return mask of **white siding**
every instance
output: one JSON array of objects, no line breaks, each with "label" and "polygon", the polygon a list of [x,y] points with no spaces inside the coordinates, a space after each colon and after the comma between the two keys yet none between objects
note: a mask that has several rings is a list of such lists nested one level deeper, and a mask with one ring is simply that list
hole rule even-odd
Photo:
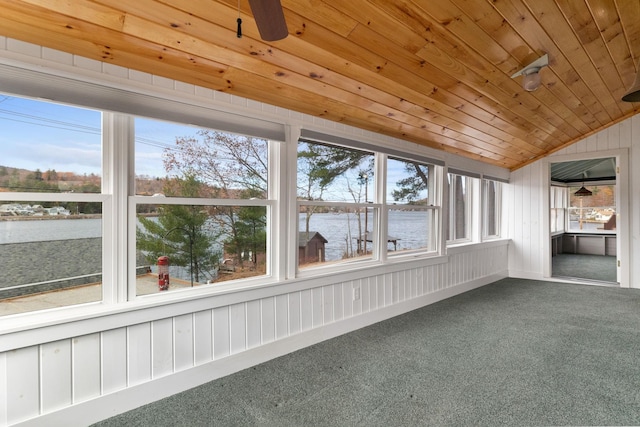
[{"label": "white siding", "polygon": [[[6,359],[6,374],[0,376],[0,390],[7,389],[8,424],[29,418],[77,403],[191,368],[194,360],[200,365],[229,357],[274,340],[274,327],[280,319],[282,333],[276,338],[281,340],[287,336],[330,326],[341,320],[346,322],[362,313],[380,310],[390,305],[384,301],[405,302],[486,278],[492,279],[505,275],[508,246],[503,243],[487,247],[482,245],[464,250],[458,249],[450,255],[448,263],[419,267],[328,285],[321,284],[307,289],[226,306],[168,317],[99,333],[46,343],[0,354],[0,365]],[[360,287],[360,299],[354,300],[353,289]],[[267,331],[265,341],[261,339],[260,331]],[[101,377],[104,384],[100,392]]]},{"label": "white siding", "polygon": [[73,380],[73,402],[76,403],[96,397],[101,394],[100,339],[100,334],[96,333],[79,337],[73,340],[72,354]]},{"label": "white siding", "polygon": [[[543,198],[547,196],[548,186],[546,180],[545,161],[541,160],[512,172],[505,200],[506,221],[508,225],[508,236],[512,241],[509,256],[509,272],[510,276],[537,279],[544,279],[543,245],[548,244],[549,236],[543,226],[543,216],[550,214],[543,211]],[[621,267],[629,270],[629,286],[640,287],[640,264],[632,262],[640,255],[640,196],[640,170],[634,166],[640,164],[640,150],[636,147],[640,139],[640,116],[636,115],[586,138],[555,153],[547,159],[552,162],[554,157],[570,155],[581,155],[587,153],[601,153],[605,157],[608,150],[628,150],[628,168],[627,182],[618,182],[623,192],[622,196],[628,204],[627,217],[630,223],[629,251],[619,255],[627,263]]]}]

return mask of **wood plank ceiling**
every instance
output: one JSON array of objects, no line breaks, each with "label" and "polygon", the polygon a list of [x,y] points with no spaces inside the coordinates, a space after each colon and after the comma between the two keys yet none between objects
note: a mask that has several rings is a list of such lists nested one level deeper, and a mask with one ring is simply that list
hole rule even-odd
[{"label": "wood plank ceiling", "polygon": [[[517,168],[638,112],[640,105],[619,101],[634,80],[640,55],[640,0],[281,0],[290,35],[283,40],[269,43],[261,41],[247,0],[239,1],[244,37],[236,38],[237,0],[0,0],[0,35],[241,96],[407,140],[507,168]],[[542,86],[535,92],[523,91],[520,78],[509,77],[546,52],[551,64],[541,70]]]}]

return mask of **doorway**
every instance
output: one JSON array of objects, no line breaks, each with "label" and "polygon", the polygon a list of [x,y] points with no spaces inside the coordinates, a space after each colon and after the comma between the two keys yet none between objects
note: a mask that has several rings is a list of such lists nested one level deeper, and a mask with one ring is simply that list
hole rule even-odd
[{"label": "doorway", "polygon": [[603,157],[550,163],[550,198],[549,202],[551,257],[551,277],[561,279],[590,281],[608,284],[619,284],[618,239],[618,203],[617,173],[618,169],[616,157]]}]

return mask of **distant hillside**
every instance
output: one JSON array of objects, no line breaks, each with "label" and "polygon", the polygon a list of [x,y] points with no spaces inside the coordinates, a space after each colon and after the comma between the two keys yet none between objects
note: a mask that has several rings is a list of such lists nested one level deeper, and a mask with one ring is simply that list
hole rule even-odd
[{"label": "distant hillside", "polygon": [[[69,192],[73,191],[84,192],[99,192],[101,184],[101,177],[95,174],[85,175],[79,175],[72,172],[68,172],[51,170],[44,171],[36,170],[36,171],[0,165],[0,192],[32,191],[41,192],[51,191],[60,192]],[[164,183],[164,179],[148,177],[136,177],[136,184],[137,194],[144,195],[151,195],[163,192]]]}]

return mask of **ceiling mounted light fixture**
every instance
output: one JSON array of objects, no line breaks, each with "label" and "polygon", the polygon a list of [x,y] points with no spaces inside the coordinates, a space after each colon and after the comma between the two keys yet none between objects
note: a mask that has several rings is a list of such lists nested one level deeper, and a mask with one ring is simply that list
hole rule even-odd
[{"label": "ceiling mounted light fixture", "polygon": [[[622,98],[622,101],[627,102],[640,102],[640,68],[636,75],[634,83]],[[640,62],[639,65],[640,67]]]},{"label": "ceiling mounted light fixture", "polygon": [[544,55],[531,63],[522,69],[511,76],[511,78],[515,78],[521,75],[523,76],[522,83],[523,89],[530,92],[538,89],[541,83],[541,80],[539,72],[542,67],[548,66],[548,54],[544,54]]},{"label": "ceiling mounted light fixture", "polygon": [[578,197],[582,197],[591,196],[592,194],[592,192],[584,187],[584,183],[583,186],[573,194]]}]

